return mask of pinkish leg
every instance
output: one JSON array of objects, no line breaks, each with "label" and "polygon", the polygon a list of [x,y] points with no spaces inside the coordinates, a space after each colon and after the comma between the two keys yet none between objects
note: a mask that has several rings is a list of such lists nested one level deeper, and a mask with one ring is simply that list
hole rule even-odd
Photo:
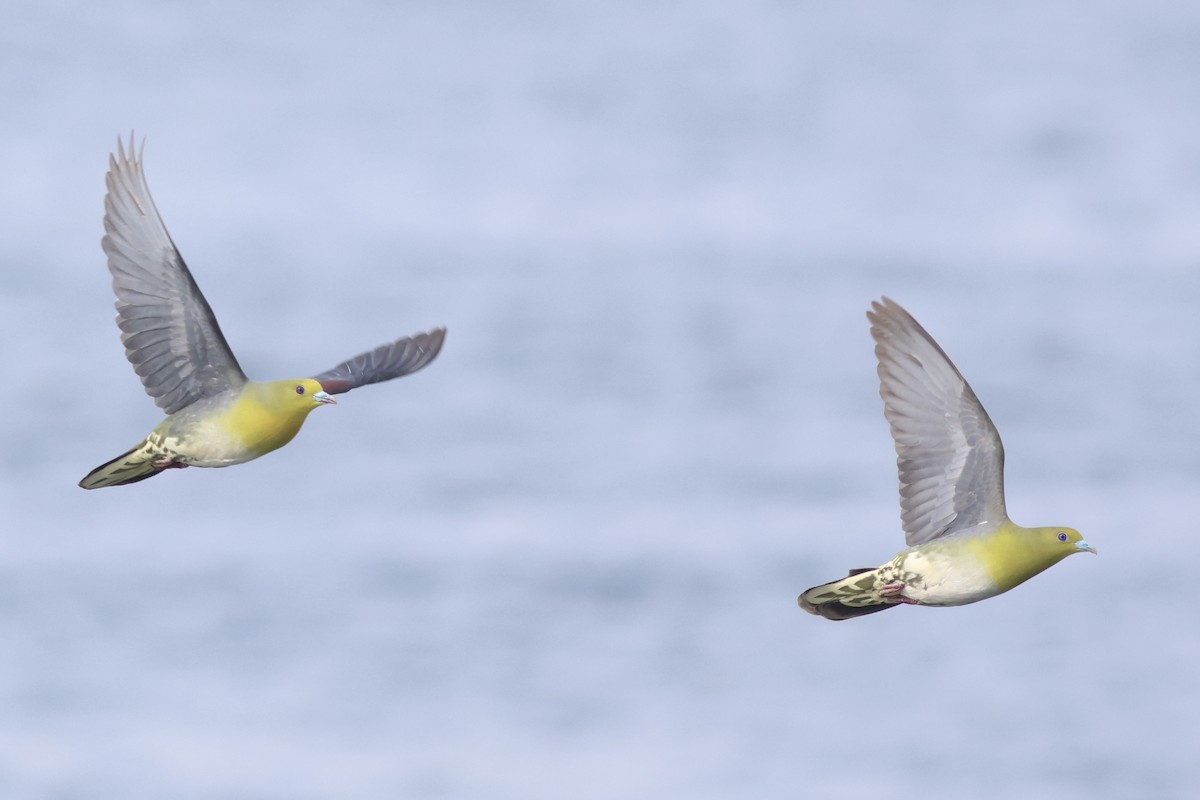
[{"label": "pinkish leg", "polygon": [[167,456],[159,456],[152,459],[151,464],[154,468],[160,470],[174,468],[185,468],[189,465],[183,463],[177,462]]},{"label": "pinkish leg", "polygon": [[902,595],[901,593],[906,587],[906,583],[895,581],[884,585],[879,588],[878,592],[880,596],[891,602],[903,604],[916,604],[916,601]]}]

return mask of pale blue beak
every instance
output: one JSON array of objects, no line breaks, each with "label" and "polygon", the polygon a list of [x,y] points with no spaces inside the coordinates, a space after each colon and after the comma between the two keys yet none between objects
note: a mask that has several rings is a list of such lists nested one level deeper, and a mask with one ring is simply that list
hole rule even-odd
[{"label": "pale blue beak", "polygon": [[1092,546],[1085,541],[1081,540],[1075,544],[1076,549],[1080,551],[1084,551],[1092,553],[1097,555],[1097,550]]},{"label": "pale blue beak", "polygon": [[336,404],[336,400],[325,391],[318,391],[311,396],[318,404]]}]

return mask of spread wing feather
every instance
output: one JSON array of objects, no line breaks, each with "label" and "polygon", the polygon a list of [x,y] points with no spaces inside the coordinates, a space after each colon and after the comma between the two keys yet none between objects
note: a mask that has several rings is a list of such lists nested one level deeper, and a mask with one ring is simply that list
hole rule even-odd
[{"label": "spread wing feather", "polygon": [[166,230],[151,197],[143,170],[140,150],[135,152],[132,136],[128,153],[119,139],[116,153],[110,155],[102,245],[113,280],[118,322],[127,357],[141,379],[146,391],[167,414],[173,413],[199,400],[245,384],[246,378],[226,342],[210,308]]},{"label": "spread wing feather", "polygon": [[437,328],[431,331],[401,338],[361,354],[315,376],[325,391],[331,394],[343,393],[365,385],[389,380],[416,372],[431,362],[438,354],[442,346],[446,332],[445,328]]},{"label": "spread wing feather", "polygon": [[999,434],[969,385],[934,339],[902,307],[885,297],[868,312],[878,365],[880,392],[896,448],[900,485],[902,522],[908,546],[915,546],[952,532],[983,525],[999,524],[1007,520],[1003,492],[1003,448]]}]

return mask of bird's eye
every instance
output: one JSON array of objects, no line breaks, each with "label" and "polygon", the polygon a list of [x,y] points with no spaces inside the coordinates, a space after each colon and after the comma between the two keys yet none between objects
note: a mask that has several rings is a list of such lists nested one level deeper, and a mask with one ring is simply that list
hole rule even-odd
[{"label": "bird's eye", "polygon": [[305,389],[303,385],[297,385],[295,388],[295,392],[299,395],[303,395],[305,393]]},{"label": "bird's eye", "polygon": [[1061,542],[1066,542],[1068,539],[1068,535],[1064,532],[1059,532],[1057,535],[1058,540]]}]

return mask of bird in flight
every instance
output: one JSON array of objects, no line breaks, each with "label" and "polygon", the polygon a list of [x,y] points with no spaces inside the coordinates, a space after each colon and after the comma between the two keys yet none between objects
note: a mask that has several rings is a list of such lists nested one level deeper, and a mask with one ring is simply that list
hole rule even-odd
[{"label": "bird in flight", "polygon": [[384,344],[311,377],[266,381],[251,380],[244,374],[220,330],[217,320],[167,231],[151,197],[143,170],[141,150],[135,152],[132,136],[128,153],[118,138],[116,154],[110,154],[102,245],[113,280],[117,320],[126,354],[150,396],[167,415],[144,439],[127,452],[91,471],[78,485],[87,489],[136,483],[173,468],[230,466],[256,458],[290,443],[313,408],[336,402],[332,395],[412,373],[429,364],[438,354],[447,331],[441,327]]},{"label": "bird in flight", "polygon": [[832,620],[845,620],[901,605],[955,606],[976,602],[1004,593],[1076,552],[1097,552],[1076,530],[1061,526],[1023,528],[1007,517],[1003,488],[1003,449],[998,432],[969,385],[934,339],[900,305],[885,297],[867,312],[874,340],[884,409],[895,444],[900,482],[901,519],[908,547],[881,567],[852,570],[848,577],[810,588],[797,598],[801,609]]}]

